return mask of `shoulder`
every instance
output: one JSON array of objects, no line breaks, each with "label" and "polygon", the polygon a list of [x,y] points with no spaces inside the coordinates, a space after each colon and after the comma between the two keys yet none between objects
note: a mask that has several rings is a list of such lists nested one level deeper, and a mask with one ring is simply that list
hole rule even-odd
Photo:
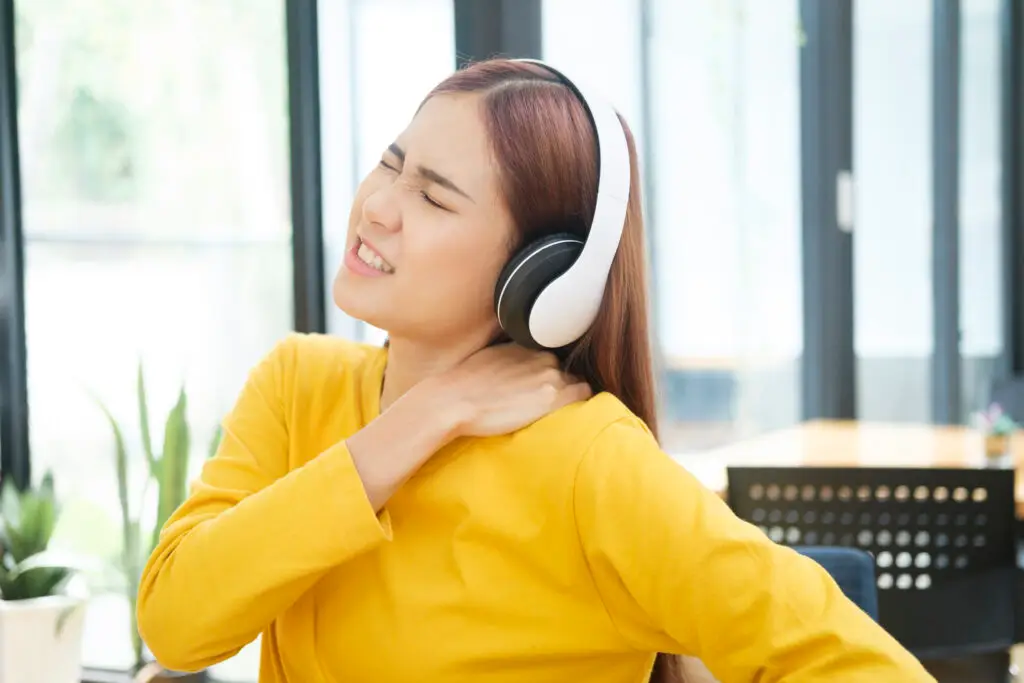
[{"label": "shoulder", "polygon": [[348,366],[360,363],[386,352],[382,347],[356,342],[325,334],[292,332],[277,343],[272,353],[290,364],[341,365]]},{"label": "shoulder", "polygon": [[324,387],[330,387],[336,392],[383,363],[387,352],[381,347],[355,342],[325,334],[291,333],[279,341],[254,370],[254,375],[273,382],[276,391],[287,404],[302,396],[317,393]]},{"label": "shoulder", "polygon": [[668,454],[662,449],[655,436],[644,422],[615,397],[608,394],[599,394],[587,402],[575,405],[553,417],[564,422],[563,431],[576,434],[574,488],[615,491],[626,500],[642,491],[654,491],[668,484],[677,490],[693,478]]},{"label": "shoulder", "polygon": [[313,373],[343,374],[360,368],[381,358],[386,352],[382,347],[359,343],[324,334],[300,333],[291,333],[277,343],[268,358],[285,377],[297,378]]},{"label": "shoulder", "polygon": [[516,440],[521,447],[537,447],[546,452],[557,452],[567,454],[578,461],[593,450],[613,450],[632,447],[642,442],[648,448],[659,449],[656,440],[644,422],[627,408],[618,398],[604,391],[585,401],[572,404],[550,414],[517,434]]},{"label": "shoulder", "polygon": [[626,436],[656,441],[648,426],[637,416],[617,397],[607,392],[601,392],[587,401],[573,404],[553,414],[547,418],[567,431],[575,432],[584,440],[594,443],[603,443],[616,440]]}]

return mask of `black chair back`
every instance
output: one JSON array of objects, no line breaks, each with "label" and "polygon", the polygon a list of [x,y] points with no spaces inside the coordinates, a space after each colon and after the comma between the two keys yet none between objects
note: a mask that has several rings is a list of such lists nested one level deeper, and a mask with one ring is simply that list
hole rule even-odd
[{"label": "black chair back", "polygon": [[773,541],[790,546],[841,546],[865,549],[875,558],[880,624],[919,658],[948,657],[1006,649],[1013,643],[1015,607],[1014,496],[1014,471],[997,469],[926,469],[819,467],[729,467],[728,472],[728,501],[738,516],[760,527]]}]

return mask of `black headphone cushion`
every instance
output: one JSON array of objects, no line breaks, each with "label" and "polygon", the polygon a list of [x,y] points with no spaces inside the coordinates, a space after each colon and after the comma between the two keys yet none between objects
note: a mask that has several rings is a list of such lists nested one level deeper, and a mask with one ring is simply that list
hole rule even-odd
[{"label": "black headphone cushion", "polygon": [[584,243],[580,237],[569,233],[559,233],[543,237],[530,243],[522,249],[508,262],[499,275],[495,288],[494,305],[501,326],[512,339],[521,345],[535,348],[540,347],[533,339],[529,329],[529,313],[538,295],[549,284],[567,270],[578,258]]}]

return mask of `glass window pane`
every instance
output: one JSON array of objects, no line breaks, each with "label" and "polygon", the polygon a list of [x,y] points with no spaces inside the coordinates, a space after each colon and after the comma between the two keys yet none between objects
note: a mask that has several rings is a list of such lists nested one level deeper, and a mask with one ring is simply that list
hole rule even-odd
[{"label": "glass window pane", "polygon": [[329,333],[378,343],[383,340],[383,332],[347,317],[332,304],[331,286],[342,259],[350,207],[356,186],[379,160],[382,152],[407,125],[425,94],[455,69],[454,13],[452,0],[325,0],[320,2],[320,65],[324,198],[324,227]]},{"label": "glass window pane", "polygon": [[642,68],[642,39],[640,5],[636,0],[603,0],[600,11],[594,11],[593,0],[545,0],[542,4],[542,57],[554,66],[565,71],[570,78],[578,79],[599,90],[627,120],[640,148],[643,149]]},{"label": "glass window pane", "polygon": [[961,32],[960,225],[960,322],[962,335],[960,345],[963,362],[963,408],[965,416],[977,410],[987,401],[996,360],[1002,353],[1002,302],[1000,166],[1000,0],[965,0],[962,4]]},{"label": "glass window pane", "polygon": [[664,441],[669,449],[688,450],[791,424],[799,420],[802,321],[799,108],[799,40],[797,0],[653,0],[649,49],[652,119],[649,149],[652,159],[654,255],[658,334],[667,369],[661,383],[665,397]]},{"label": "glass window pane", "polygon": [[854,21],[854,168],[857,181],[856,234],[854,242],[855,342],[858,388],[857,416],[866,420],[929,421],[931,414],[931,356],[933,351],[931,181],[931,0],[857,0]]},{"label": "glass window pane", "polygon": [[[33,471],[37,477],[51,468],[66,506],[56,543],[113,562],[121,547],[112,433],[93,397],[102,400],[121,421],[130,451],[131,493],[140,496],[144,474],[135,397],[135,369],[140,359],[145,365],[155,443],[160,443],[163,419],[185,382],[194,443],[193,468],[198,470],[216,424],[233,403],[249,369],[292,327],[292,295],[284,32],[282,0],[180,0],[140,3],[135,0],[16,2],[26,245],[26,316]],[[127,606],[116,571],[92,587],[98,596],[90,605],[84,655],[86,666],[124,668],[132,664]]]}]

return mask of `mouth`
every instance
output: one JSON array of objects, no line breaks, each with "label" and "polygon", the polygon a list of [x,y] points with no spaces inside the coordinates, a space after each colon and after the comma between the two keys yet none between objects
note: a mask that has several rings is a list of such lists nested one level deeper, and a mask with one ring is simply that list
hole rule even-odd
[{"label": "mouth", "polygon": [[369,243],[365,242],[362,238],[357,236],[356,246],[354,250],[356,258],[364,264],[382,273],[389,274],[393,273],[394,269]]}]

